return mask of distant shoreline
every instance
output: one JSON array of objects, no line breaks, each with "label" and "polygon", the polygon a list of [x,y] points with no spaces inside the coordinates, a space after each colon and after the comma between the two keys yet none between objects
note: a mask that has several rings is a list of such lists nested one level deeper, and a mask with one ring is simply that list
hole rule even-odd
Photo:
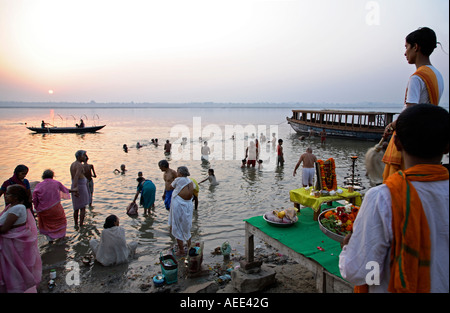
[{"label": "distant shoreline", "polygon": [[[353,108],[381,107],[388,108],[399,108],[403,104],[395,103],[376,103],[372,102],[352,103],[302,103],[298,102],[278,103],[258,102],[260,103],[227,103],[205,102],[168,103],[142,103],[130,102],[126,103],[122,102],[98,103],[94,101],[88,102],[31,102],[9,101],[0,101],[0,108],[46,108],[46,109],[59,108],[77,109],[82,108],[158,108],[162,109],[173,108],[253,108],[257,109],[266,108],[284,108],[288,109],[303,108]],[[444,107],[448,107],[448,104],[443,104]]]}]

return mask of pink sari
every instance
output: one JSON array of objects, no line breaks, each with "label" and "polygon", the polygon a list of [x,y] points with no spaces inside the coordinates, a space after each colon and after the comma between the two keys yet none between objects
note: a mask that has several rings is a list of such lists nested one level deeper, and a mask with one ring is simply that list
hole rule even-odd
[{"label": "pink sari", "polygon": [[65,212],[60,202],[61,198],[66,199],[70,199],[69,191],[61,182],[51,179],[43,179],[45,180],[36,185],[33,194],[33,204],[38,216],[38,224],[40,233],[47,236],[51,240],[62,238],[66,235],[67,222]]},{"label": "pink sari", "polygon": [[[31,211],[27,208],[27,221],[25,225],[10,229],[7,233],[0,234],[0,293],[21,293],[39,285],[42,274],[42,264],[37,242],[37,228]],[[5,214],[10,206],[7,206],[0,215]]]}]

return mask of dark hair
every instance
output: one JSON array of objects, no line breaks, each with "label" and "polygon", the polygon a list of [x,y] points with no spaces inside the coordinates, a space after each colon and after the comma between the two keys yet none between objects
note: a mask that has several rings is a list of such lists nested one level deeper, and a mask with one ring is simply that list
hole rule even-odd
[{"label": "dark hair", "polygon": [[30,169],[26,166],[22,164],[18,165],[17,165],[14,171],[14,174],[18,175],[16,174],[23,172],[28,172],[29,170]]},{"label": "dark hair", "polygon": [[208,169],[208,172],[210,172],[212,176],[215,176],[214,171],[214,169],[210,169],[212,168]]},{"label": "dark hair", "polygon": [[441,107],[430,104],[417,104],[409,107],[402,112],[399,116],[396,123],[396,134],[405,151],[411,155],[421,158],[433,158],[443,154],[448,147],[450,138],[449,129],[449,112]]},{"label": "dark hair", "polygon": [[159,161],[158,165],[161,167],[165,168],[169,168],[169,164],[167,160],[163,160]]},{"label": "dark hair", "polygon": [[24,186],[18,184],[14,184],[7,187],[7,191],[21,203],[25,205],[26,208],[31,208],[31,203],[29,200],[29,196],[27,190]]},{"label": "dark hair", "polygon": [[116,226],[115,224],[117,220],[118,219],[116,215],[109,215],[106,219],[104,225],[104,229],[112,228],[112,227]]},{"label": "dark hair", "polygon": [[437,46],[437,38],[435,32],[431,29],[427,27],[422,27],[411,33],[406,37],[406,42],[412,45],[416,44],[420,47],[420,51],[426,56],[430,56],[434,50]]},{"label": "dark hair", "polygon": [[77,159],[85,155],[86,153],[86,151],[84,150],[79,150],[77,151],[76,151],[75,155],[76,159]]},{"label": "dark hair", "polygon": [[48,169],[44,171],[42,175],[42,179],[48,179],[48,178],[52,179],[54,176],[54,172],[52,170]]}]

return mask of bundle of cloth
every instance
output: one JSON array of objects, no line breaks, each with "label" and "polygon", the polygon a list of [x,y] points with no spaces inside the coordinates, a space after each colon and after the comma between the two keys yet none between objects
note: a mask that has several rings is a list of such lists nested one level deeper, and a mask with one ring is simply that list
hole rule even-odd
[{"label": "bundle of cloth", "polygon": [[298,211],[294,208],[290,208],[280,211],[275,210],[267,212],[265,214],[266,219],[272,222],[289,224],[290,223],[294,223],[298,221],[297,212]]}]

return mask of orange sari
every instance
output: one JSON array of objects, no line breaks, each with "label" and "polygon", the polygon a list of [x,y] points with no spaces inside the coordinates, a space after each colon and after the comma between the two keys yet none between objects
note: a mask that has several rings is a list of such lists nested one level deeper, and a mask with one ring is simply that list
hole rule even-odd
[{"label": "orange sari", "polygon": [[49,237],[50,240],[54,240],[65,237],[67,225],[67,221],[64,209],[60,202],[46,210],[37,213],[38,217],[38,224],[40,233]]},{"label": "orange sari", "polygon": [[[383,182],[385,182],[388,177],[399,170],[404,169],[404,166],[401,153],[396,148],[393,139],[397,132],[394,132],[392,136],[388,146],[382,160],[385,164],[385,168],[383,174]],[[417,70],[413,75],[417,75],[424,81],[428,91],[429,97],[431,104],[438,105],[439,99],[439,88],[437,79],[432,69],[427,66],[420,66]],[[405,104],[406,102],[406,94],[405,96]]]}]

